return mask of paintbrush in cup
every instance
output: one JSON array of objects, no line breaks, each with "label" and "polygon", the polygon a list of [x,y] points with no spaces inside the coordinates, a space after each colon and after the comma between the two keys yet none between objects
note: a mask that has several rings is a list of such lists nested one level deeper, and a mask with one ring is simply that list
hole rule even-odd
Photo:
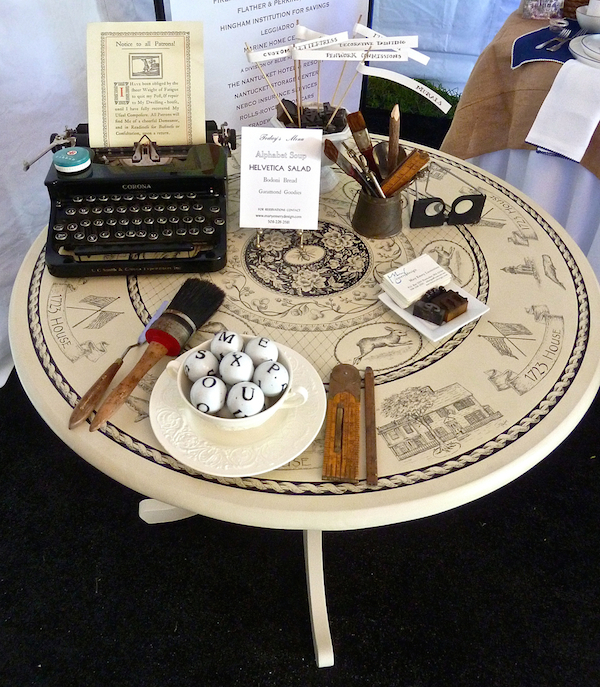
[{"label": "paintbrush in cup", "polygon": [[359,150],[365,158],[369,167],[379,182],[381,181],[381,174],[375,159],[373,152],[373,144],[362,113],[359,111],[347,115],[347,122],[357,146]]},{"label": "paintbrush in cup", "polygon": [[165,356],[178,356],[183,347],[200,326],[213,315],[223,302],[225,295],[221,289],[210,282],[195,278],[190,278],[185,281],[167,308],[146,333],[146,340],[149,344],[139,361],[129,373],[107,397],[98,410],[89,427],[90,431],[94,431],[101,427],[123,404],[146,373],[160,360]]},{"label": "paintbrush in cup", "polygon": [[324,152],[327,158],[339,166],[341,170],[349,176],[357,181],[366,192],[372,193],[372,191],[367,180],[363,174],[357,170],[353,164],[338,149],[332,141],[327,138],[324,142]]}]

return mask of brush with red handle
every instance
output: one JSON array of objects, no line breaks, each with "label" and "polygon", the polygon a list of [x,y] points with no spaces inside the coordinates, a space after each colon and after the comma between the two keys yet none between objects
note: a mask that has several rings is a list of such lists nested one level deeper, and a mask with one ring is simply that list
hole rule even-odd
[{"label": "brush with red handle", "polygon": [[368,131],[364,117],[362,113],[359,111],[347,115],[347,122],[357,146],[359,150],[365,158],[369,168],[376,178],[379,183],[382,180],[381,173],[374,156],[372,140]]},{"label": "brush with red handle", "polygon": [[195,278],[190,278],[185,281],[167,308],[146,333],[146,340],[150,343],[138,362],[130,372],[107,397],[98,410],[90,425],[89,430],[94,431],[101,427],[124,403],[145,374],[163,357],[179,355],[183,347],[200,326],[213,315],[223,302],[225,295],[221,289],[210,282]]},{"label": "brush with red handle", "polygon": [[362,172],[358,171],[352,163],[342,154],[331,140],[327,139],[324,142],[324,152],[327,158],[339,166],[341,170],[349,176],[357,181],[366,192],[372,194],[372,190],[367,179]]}]

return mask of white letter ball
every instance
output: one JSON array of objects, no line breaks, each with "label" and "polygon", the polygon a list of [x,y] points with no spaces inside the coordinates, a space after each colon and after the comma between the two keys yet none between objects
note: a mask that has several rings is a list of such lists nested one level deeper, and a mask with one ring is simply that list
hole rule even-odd
[{"label": "white letter ball", "polygon": [[210,351],[216,356],[219,361],[228,353],[232,351],[241,352],[243,348],[243,337],[235,332],[227,330],[224,330],[216,334],[215,334],[210,344]]},{"label": "white letter ball", "polygon": [[278,358],[278,350],[275,342],[267,338],[258,336],[248,341],[243,351],[248,354],[256,367],[257,366],[266,361],[276,361]]},{"label": "white letter ball", "polygon": [[219,375],[226,384],[232,386],[239,382],[247,381],[251,381],[254,371],[254,365],[249,355],[243,352],[232,351],[224,356],[219,365]]},{"label": "white letter ball", "polygon": [[289,385],[289,375],[288,371],[281,363],[268,361],[259,365],[254,372],[253,380],[262,390],[266,397],[273,397],[278,395]]},{"label": "white letter ball", "polygon": [[257,385],[252,382],[240,382],[231,388],[227,396],[227,407],[235,418],[249,417],[257,414],[262,411],[264,404],[264,395],[261,389]]},{"label": "white letter ball", "polygon": [[210,414],[218,412],[224,405],[227,392],[227,388],[224,382],[216,376],[205,376],[194,382],[190,391],[190,401],[199,411]]},{"label": "white letter ball", "polygon": [[185,360],[184,365],[184,371],[187,377],[193,382],[197,381],[201,377],[218,374],[219,365],[218,360],[214,354],[207,350],[197,350],[189,354]]}]

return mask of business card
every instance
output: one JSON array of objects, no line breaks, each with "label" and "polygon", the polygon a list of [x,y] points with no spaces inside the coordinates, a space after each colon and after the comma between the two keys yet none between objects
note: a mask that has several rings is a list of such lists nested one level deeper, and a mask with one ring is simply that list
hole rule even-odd
[{"label": "business card", "polygon": [[431,256],[425,254],[385,274],[382,281],[382,288],[403,307],[407,307],[421,297],[431,288],[448,285],[451,280],[451,274],[437,263]]}]

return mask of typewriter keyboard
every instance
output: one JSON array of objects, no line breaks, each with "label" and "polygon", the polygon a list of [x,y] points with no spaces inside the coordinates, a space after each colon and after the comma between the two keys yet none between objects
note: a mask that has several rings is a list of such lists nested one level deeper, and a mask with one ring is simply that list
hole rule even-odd
[{"label": "typewriter keyboard", "polygon": [[78,255],[90,255],[166,251],[187,251],[199,248],[205,249],[217,244],[226,224],[226,206],[224,196],[210,196],[194,193],[177,193],[173,192],[107,195],[82,195],[56,201],[54,225],[51,230],[53,247],[58,251],[71,251]]}]

